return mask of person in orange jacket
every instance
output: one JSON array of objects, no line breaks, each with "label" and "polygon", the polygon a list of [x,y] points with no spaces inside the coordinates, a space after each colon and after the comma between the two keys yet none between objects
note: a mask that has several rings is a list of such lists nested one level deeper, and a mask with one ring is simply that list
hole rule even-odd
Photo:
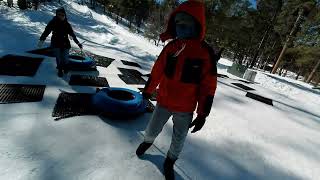
[{"label": "person in orange jacket", "polygon": [[[162,41],[171,40],[164,48],[159,56],[152,69],[151,75],[146,84],[143,93],[143,97],[148,99],[158,86],[157,104],[152,117],[145,131],[145,135],[144,142],[140,144],[136,152],[137,156],[141,157],[152,144],[168,120],[172,116],[174,125],[171,145],[164,163],[164,174],[167,179],[174,179],[174,173],[173,166],[179,155],[182,150],[189,128],[194,127],[192,133],[199,131],[205,123],[206,119],[210,112],[217,85],[217,69],[216,64],[220,57],[214,51],[204,40],[205,36],[205,9],[203,3],[195,0],[190,0],[183,3],[176,8],[169,18],[167,29],[160,37]],[[197,116],[192,123],[193,113],[197,107]]]}]

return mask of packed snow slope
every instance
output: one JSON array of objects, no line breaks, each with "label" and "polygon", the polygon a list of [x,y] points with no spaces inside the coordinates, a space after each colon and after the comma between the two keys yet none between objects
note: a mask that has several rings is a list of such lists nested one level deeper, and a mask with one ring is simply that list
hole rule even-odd
[{"label": "packed snow slope", "polygon": [[[54,58],[46,57],[35,77],[0,76],[0,83],[25,84],[42,84],[47,85],[43,101],[34,103],[0,104],[0,179],[9,180],[42,180],[87,179],[101,180],[110,179],[151,180],[164,179],[161,173],[165,154],[169,147],[172,133],[172,121],[168,122],[152,147],[142,159],[135,157],[135,150],[143,138],[143,131],[152,114],[147,113],[140,117],[127,121],[119,121],[93,116],[74,117],[55,121],[51,115],[60,92],[72,92],[95,93],[95,87],[70,86],[68,82],[71,75],[57,78]],[[212,110],[203,129],[197,133],[188,135],[184,149],[175,167],[177,179],[204,179],[234,180],[261,179],[265,180],[276,179],[310,179],[317,180],[320,176],[320,99],[318,93],[288,80],[267,74],[259,73],[257,79],[258,84],[246,85],[257,90],[252,92],[274,99],[274,107],[246,97],[246,92],[230,83],[242,83],[234,78],[219,78],[218,88]],[[81,42],[86,41],[84,49],[93,53],[117,59],[108,68],[98,67],[99,76],[106,77],[112,87],[124,87],[136,90],[143,85],[127,85],[118,77],[119,71],[117,67],[131,68],[120,63],[122,59],[139,63],[143,68],[135,68],[143,73],[148,73],[161,49],[139,35],[132,33],[125,27],[116,24],[113,20],[86,7],[71,1],[62,1],[67,11],[68,18]],[[47,22],[53,17],[55,9],[61,6],[55,2],[41,7],[39,11],[21,11],[0,5],[0,55],[12,54],[23,54],[27,50],[34,49]],[[226,67],[232,64],[227,60],[222,58],[218,72],[227,74]]]}]

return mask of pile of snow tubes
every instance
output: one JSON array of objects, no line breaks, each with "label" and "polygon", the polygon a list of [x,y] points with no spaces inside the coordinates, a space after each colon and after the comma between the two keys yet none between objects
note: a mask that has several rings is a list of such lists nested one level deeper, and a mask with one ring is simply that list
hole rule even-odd
[{"label": "pile of snow tubes", "polygon": [[105,88],[98,90],[96,94],[92,97],[92,103],[94,107],[104,115],[113,117],[114,118],[129,118],[133,116],[139,115],[145,112],[146,112],[147,104],[140,93],[129,89],[121,88]]},{"label": "pile of snow tubes", "polygon": [[91,69],[96,67],[96,65],[95,61],[91,58],[87,56],[85,57],[77,55],[69,55],[69,57],[67,65],[69,68],[70,69]]}]

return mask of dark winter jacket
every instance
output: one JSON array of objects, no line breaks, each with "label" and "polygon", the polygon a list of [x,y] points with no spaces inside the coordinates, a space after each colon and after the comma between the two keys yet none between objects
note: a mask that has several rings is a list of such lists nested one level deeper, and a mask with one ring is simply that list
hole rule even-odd
[{"label": "dark winter jacket", "polygon": [[[205,32],[205,11],[203,3],[196,1],[189,0],[178,7],[170,16],[166,32],[161,35],[161,40],[175,39],[165,46],[154,65],[149,79],[144,90],[144,94],[150,94],[159,86],[157,101],[160,105],[174,112],[193,112],[197,106],[197,115],[208,116],[210,112],[217,85],[217,77],[216,56],[208,44],[204,42]],[[194,39],[176,39],[175,31],[174,16],[180,12],[188,13],[193,16],[200,25],[199,36]]]},{"label": "dark winter jacket", "polygon": [[79,41],[77,39],[71,26],[67,20],[66,18],[64,21],[59,20],[57,17],[54,17],[48,24],[45,29],[45,30],[42,35],[41,34],[40,40],[44,41],[51,32],[52,32],[51,43],[51,47],[56,48],[71,48],[70,42],[68,38],[68,35],[70,35],[73,39],[76,44],[79,44]]}]

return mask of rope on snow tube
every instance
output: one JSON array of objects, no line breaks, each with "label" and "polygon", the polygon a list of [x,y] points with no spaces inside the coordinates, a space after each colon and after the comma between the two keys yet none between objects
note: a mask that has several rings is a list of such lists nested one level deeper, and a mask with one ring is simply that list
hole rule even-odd
[{"label": "rope on snow tube", "polygon": [[111,115],[125,117],[129,117],[133,115],[137,115],[146,112],[147,104],[140,93],[129,89],[121,88],[104,88],[99,91],[93,96],[92,101],[93,106],[103,113]]},{"label": "rope on snow tube", "polygon": [[67,66],[71,68],[91,68],[96,66],[95,61],[91,58],[86,56],[86,57],[75,55],[69,55],[69,57],[68,61]]}]

